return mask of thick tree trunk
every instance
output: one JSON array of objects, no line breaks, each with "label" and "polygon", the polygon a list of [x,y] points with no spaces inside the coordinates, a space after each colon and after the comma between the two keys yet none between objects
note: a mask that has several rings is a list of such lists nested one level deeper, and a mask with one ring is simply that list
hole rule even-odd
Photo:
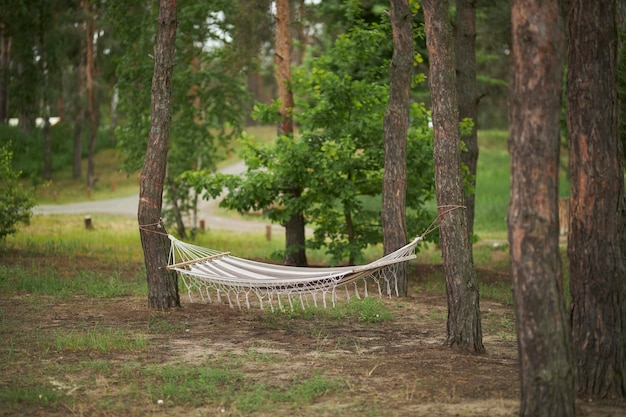
[{"label": "thick tree trunk", "polygon": [[460,154],[461,150],[458,123],[458,106],[457,101],[453,41],[449,19],[447,1],[427,0],[423,1],[426,28],[427,44],[430,61],[430,88],[433,111],[434,141],[434,159],[437,203],[441,217],[440,222],[440,234],[448,303],[447,344],[452,347],[458,347],[476,352],[484,352],[480,314],[477,274],[474,269],[467,226],[467,217],[463,209],[456,209],[464,205],[464,192]]},{"label": "thick tree trunk", "polygon": [[171,118],[171,101],[176,29],[176,0],[160,0],[159,5],[158,28],[154,58],[155,62],[152,86],[152,95],[151,128],[144,165],[140,177],[140,194],[138,216],[142,246],[144,254],[147,276],[149,307],[163,309],[180,306],[177,278],[175,274],[167,269],[170,242],[161,223],[162,197],[166,170]]},{"label": "thick tree trunk", "polygon": [[[390,86],[388,107],[384,119],[384,149],[385,153],[382,198],[382,218],[384,253],[388,254],[407,244],[406,217],[406,197],[407,177],[406,158],[407,136],[409,123],[410,90],[413,73],[414,52],[413,37],[413,17],[407,0],[390,0],[390,9],[394,50],[390,70]],[[398,294],[403,297],[407,295],[407,266],[404,262],[398,270],[396,278],[397,282]]]},{"label": "thick tree trunk", "polygon": [[468,233],[471,241],[473,237],[475,208],[475,192],[477,165],[479,151],[477,137],[477,115],[478,101],[476,79],[476,50],[475,45],[476,31],[475,26],[476,0],[456,0],[456,19],[455,48],[457,67],[457,87],[459,111],[459,117],[461,121],[466,118],[471,119],[474,123],[470,134],[461,136],[461,140],[465,143],[465,150],[461,154],[461,160],[468,170],[470,185],[466,187],[465,198],[466,213],[468,220]]},{"label": "thick tree trunk", "polygon": [[[291,80],[291,70],[290,13],[289,0],[276,0],[276,31],[275,46],[276,74],[279,98],[281,102],[281,120],[277,128],[278,135],[287,135],[293,137],[293,126],[292,113],[294,102],[290,86]],[[301,266],[307,265],[305,246],[305,220],[302,213],[293,213],[288,221],[284,224],[286,236],[286,264]],[[294,198],[300,198],[301,190],[296,187],[288,186],[286,191]]]},{"label": "thick tree trunk", "polygon": [[575,362],[577,370],[576,388],[579,394],[586,397],[622,399],[626,397],[626,275],[623,243],[624,235],[624,181],[623,150],[619,139],[617,83],[617,51],[616,2],[611,0],[603,2],[587,1],[571,2],[569,12],[569,70],[567,78],[567,92],[571,187],[568,254],[570,265],[570,288],[572,299],[572,330]]},{"label": "thick tree trunk", "polygon": [[559,120],[561,105],[561,86],[563,39],[558,0],[519,0],[512,3],[512,74],[509,111],[510,115],[509,151],[511,156],[511,189],[508,222],[511,264],[520,364],[521,400],[520,416],[574,416],[573,372],[570,334],[562,291],[558,220]]}]

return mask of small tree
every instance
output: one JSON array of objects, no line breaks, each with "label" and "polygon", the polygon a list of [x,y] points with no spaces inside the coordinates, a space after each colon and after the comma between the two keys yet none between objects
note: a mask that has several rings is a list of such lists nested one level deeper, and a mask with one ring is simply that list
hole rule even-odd
[{"label": "small tree", "polygon": [[[214,196],[220,195],[223,185],[230,191],[221,202],[223,206],[245,212],[252,208],[265,210],[266,215],[274,222],[283,223],[293,211],[302,211],[315,233],[307,242],[309,248],[325,248],[332,257],[331,263],[357,263],[363,260],[362,250],[369,245],[382,242],[380,202],[384,162],[382,121],[387,107],[389,63],[388,58],[392,50],[387,24],[368,26],[360,21],[348,34],[341,35],[327,53],[295,72],[292,81],[296,104],[293,116],[299,125],[299,136],[293,138],[281,136],[275,144],[248,147],[244,157],[249,170],[244,177],[219,175],[214,179],[205,172],[187,176],[199,189],[206,188]],[[409,130],[407,149],[408,170],[412,173],[407,189],[407,217],[411,218],[408,233],[415,235],[424,230],[432,220],[432,216],[425,213],[424,204],[433,194],[431,132],[428,128],[428,119],[424,104],[414,103],[409,110],[412,124]],[[257,106],[257,115],[267,121],[275,121],[279,102],[269,106]],[[284,192],[284,184],[292,184],[304,191],[297,196]]]},{"label": "small tree", "polygon": [[35,203],[33,192],[23,188],[19,180],[20,172],[14,171],[11,165],[12,157],[12,153],[6,145],[0,148],[0,188],[2,191],[0,194],[0,241],[9,235],[13,234],[17,231],[16,226],[19,223],[28,223],[32,214],[31,210]]}]

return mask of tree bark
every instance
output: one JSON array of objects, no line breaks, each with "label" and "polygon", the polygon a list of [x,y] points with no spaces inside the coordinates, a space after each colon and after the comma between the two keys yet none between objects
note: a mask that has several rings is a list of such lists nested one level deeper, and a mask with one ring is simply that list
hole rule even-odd
[{"label": "tree bark", "polygon": [[9,68],[11,56],[11,48],[12,38],[6,34],[6,25],[4,22],[0,22],[0,123],[8,123],[9,116],[8,113],[8,97],[9,75]]},{"label": "tree bark", "polygon": [[[408,0],[390,0],[390,10],[394,50],[390,70],[389,104],[384,119],[384,148],[385,152],[382,197],[382,205],[381,218],[383,230],[384,253],[388,254],[407,244],[406,217],[407,158],[406,153],[409,122],[410,90],[413,73],[414,52],[413,35],[413,19]],[[396,279],[398,295],[405,297],[407,293],[407,264],[403,263],[398,269]]]},{"label": "tree bark", "polygon": [[464,196],[461,163],[460,133],[458,127],[458,110],[455,74],[455,57],[447,1],[425,0],[423,4],[426,27],[427,46],[430,60],[430,88],[432,104],[434,136],[434,156],[436,195],[440,216],[440,235],[445,275],[448,308],[447,331],[447,345],[477,352],[484,352],[481,324],[477,275],[474,269],[467,226],[467,216],[461,208],[464,204]]},{"label": "tree bark", "polygon": [[82,174],[83,133],[83,126],[85,118],[85,111],[83,107],[84,99],[83,92],[85,69],[81,58],[81,62],[78,66],[77,71],[77,78],[76,82],[77,88],[77,92],[74,105],[72,105],[72,112],[74,115],[73,162],[72,175],[74,179],[79,179]]},{"label": "tree bark", "polygon": [[477,121],[478,100],[476,80],[476,49],[475,45],[476,31],[475,25],[476,5],[476,0],[456,0],[456,19],[455,48],[457,67],[457,89],[460,121],[466,118],[473,120],[473,127],[469,135],[462,135],[461,139],[465,145],[465,149],[461,154],[461,161],[467,167],[469,176],[469,186],[465,188],[465,202],[469,237],[471,242],[473,238],[475,207],[475,193],[477,166],[479,151],[477,136]]},{"label": "tree bark", "polygon": [[83,6],[85,13],[86,56],[86,67],[85,71],[86,79],[87,107],[90,129],[88,149],[87,184],[87,188],[93,188],[96,182],[95,171],[95,147],[97,139],[99,119],[98,112],[98,106],[95,95],[94,77],[95,77],[94,33],[94,19],[89,5],[89,1],[84,1]]},{"label": "tree bark", "polygon": [[512,73],[509,110],[510,114],[509,150],[511,157],[511,186],[508,219],[508,231],[520,366],[521,399],[520,416],[573,416],[575,412],[571,340],[562,289],[558,222],[559,120],[561,105],[563,38],[558,0],[517,0],[512,2]]},{"label": "tree bark", "polygon": [[576,387],[579,395],[597,399],[626,399],[626,276],[624,251],[625,225],[623,149],[619,137],[617,83],[617,47],[616,2],[611,0],[603,2],[586,1],[570,2],[569,15],[569,69],[567,77],[567,117],[569,136],[571,189],[568,252],[570,267],[570,288],[572,299],[572,331],[576,371]]},{"label": "tree bark", "polygon": [[[294,104],[292,91],[290,87],[291,77],[290,9],[288,0],[276,0],[276,32],[275,45],[276,75],[278,87],[278,93],[281,104],[280,112],[281,118],[277,128],[277,135],[287,135],[293,138],[293,124],[292,113]],[[305,246],[305,219],[302,212],[294,212],[285,224],[286,248],[285,264],[290,265],[303,266],[307,265]],[[299,188],[288,185],[285,190],[294,198],[299,198],[302,192]]]},{"label": "tree bark", "polygon": [[154,58],[155,62],[152,89],[151,127],[144,164],[140,176],[140,195],[138,211],[138,219],[147,275],[148,295],[148,305],[153,308],[164,309],[180,306],[177,277],[172,271],[167,270],[170,242],[161,223],[162,198],[165,178],[171,121],[171,101],[176,29],[176,0],[160,0],[159,5],[158,27]]}]

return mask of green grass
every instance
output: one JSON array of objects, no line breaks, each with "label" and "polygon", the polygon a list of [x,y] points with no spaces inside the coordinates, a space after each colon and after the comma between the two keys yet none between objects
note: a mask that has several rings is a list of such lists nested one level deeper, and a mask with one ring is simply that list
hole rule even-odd
[{"label": "green grass", "polygon": [[353,297],[347,302],[338,303],[336,306],[324,308],[311,306],[303,310],[298,303],[292,310],[288,306],[282,309],[266,310],[263,316],[263,321],[276,327],[280,327],[290,320],[299,319],[320,322],[340,322],[346,320],[356,321],[365,324],[379,323],[390,320],[393,316],[381,300],[377,298],[368,297],[360,298]]},{"label": "green grass", "polygon": [[181,366],[150,367],[144,370],[136,370],[146,382],[143,388],[154,404],[161,400],[165,406],[190,405],[195,407],[212,404],[224,404],[220,409],[230,408],[241,413],[270,412],[280,403],[287,404],[291,407],[295,408],[312,403],[319,398],[334,393],[344,385],[341,381],[317,374],[300,379],[294,378],[281,386],[271,386],[259,379],[251,379],[238,371],[208,365],[200,366],[181,365]]},{"label": "green grass", "polygon": [[70,350],[71,351],[95,351],[103,353],[108,353],[114,351],[133,351],[145,349],[147,345],[147,341],[143,336],[130,333],[122,329],[105,328],[93,327],[83,332],[76,331],[62,332],[55,332],[54,348],[58,351]]}]

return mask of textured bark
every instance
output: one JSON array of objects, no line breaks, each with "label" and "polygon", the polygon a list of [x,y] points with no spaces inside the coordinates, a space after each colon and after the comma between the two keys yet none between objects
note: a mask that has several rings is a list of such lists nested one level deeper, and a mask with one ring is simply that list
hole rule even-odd
[{"label": "textured bark", "polygon": [[[410,89],[413,72],[414,53],[412,16],[408,0],[390,0],[390,10],[394,50],[390,70],[389,104],[384,119],[384,148],[385,152],[382,197],[382,218],[384,253],[388,254],[407,244],[406,217],[406,193],[407,181],[406,162],[407,135],[409,124]],[[407,296],[407,266],[404,262],[398,270],[396,278],[398,291],[398,296]]]},{"label": "textured bark", "polygon": [[147,275],[148,295],[148,305],[153,308],[164,309],[180,306],[177,278],[175,274],[167,269],[170,242],[161,223],[162,200],[167,159],[171,120],[171,100],[176,28],[176,0],[160,0],[159,5],[158,27],[154,58],[155,62],[152,89],[151,127],[144,164],[140,176],[140,195],[138,211],[138,219]]},{"label": "textured bark", "polygon": [[512,2],[512,73],[509,110],[510,114],[509,150],[511,157],[511,189],[508,222],[511,268],[519,350],[521,394],[520,416],[574,416],[574,380],[571,349],[571,341],[565,305],[561,287],[561,268],[559,246],[558,211],[559,123],[561,104],[561,87],[563,39],[558,0],[518,0]]},{"label": "textured bark", "polygon": [[77,68],[77,87],[76,102],[72,107],[74,116],[73,161],[72,175],[74,179],[79,179],[82,174],[83,133],[83,126],[85,118],[85,111],[82,105],[84,102],[83,91],[84,93],[84,85],[85,69],[82,61]]},{"label": "textured bark", "polygon": [[616,2],[612,0],[603,2],[581,1],[570,2],[569,17],[569,68],[567,80],[567,116],[569,135],[571,188],[568,254],[570,265],[570,288],[572,299],[572,330],[576,371],[576,389],[584,397],[626,399],[626,272],[624,262],[624,179],[623,152],[619,138],[617,83],[617,49]]},{"label": "textured bark", "polygon": [[430,61],[430,89],[432,102],[434,135],[434,157],[436,194],[440,215],[440,236],[445,275],[448,308],[447,331],[447,344],[452,347],[458,347],[476,352],[484,352],[482,337],[477,276],[473,265],[469,237],[467,231],[467,217],[463,209],[454,209],[464,205],[464,196],[460,154],[460,136],[458,126],[458,110],[455,75],[455,57],[453,48],[447,1],[428,0],[423,2],[426,27],[427,44]]},{"label": "textured bark", "polygon": [[9,73],[9,68],[11,53],[11,48],[12,38],[5,33],[6,30],[4,22],[0,22],[0,123],[8,123],[8,95]]},{"label": "textured bark", "polygon": [[455,48],[457,67],[457,88],[459,112],[459,121],[469,117],[474,123],[471,134],[460,136],[467,150],[461,153],[461,161],[467,167],[470,178],[469,191],[465,191],[465,202],[469,236],[471,242],[473,235],[473,229],[475,210],[475,193],[477,166],[479,151],[477,136],[477,120],[478,100],[476,78],[476,49],[475,45],[476,31],[475,25],[476,5],[476,0],[456,0],[456,19]]},{"label": "textured bark", "polygon": [[[276,75],[281,106],[280,110],[281,118],[277,130],[278,135],[288,135],[293,137],[293,126],[292,113],[294,102],[290,86],[291,80],[291,70],[290,13],[289,0],[277,0],[276,5],[276,34],[275,43]],[[285,264],[290,265],[303,266],[307,265],[305,246],[305,219],[301,212],[292,214],[289,220],[284,224],[286,236],[286,251]],[[289,186],[286,191],[294,198],[299,198],[301,191],[298,187]]]},{"label": "textured bark", "polygon": [[92,189],[96,183],[95,170],[95,149],[97,138],[99,121],[98,108],[98,104],[95,95],[95,90],[94,79],[95,75],[94,34],[94,19],[89,5],[89,1],[84,1],[83,6],[85,13],[86,57],[86,67],[85,72],[87,100],[87,108],[90,130],[88,146],[87,186]]}]

